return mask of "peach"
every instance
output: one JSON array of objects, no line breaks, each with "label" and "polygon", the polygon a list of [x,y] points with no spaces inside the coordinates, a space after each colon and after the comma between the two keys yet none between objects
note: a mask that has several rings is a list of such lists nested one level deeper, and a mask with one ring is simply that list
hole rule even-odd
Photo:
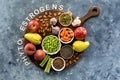
[{"label": "peach", "polygon": [[34,55],[34,59],[36,60],[38,60],[42,61],[45,57],[46,54],[45,53],[43,50],[39,49],[39,51],[38,49]]},{"label": "peach", "polygon": [[36,47],[31,43],[27,43],[24,48],[25,53],[28,55],[33,55],[36,51]]}]

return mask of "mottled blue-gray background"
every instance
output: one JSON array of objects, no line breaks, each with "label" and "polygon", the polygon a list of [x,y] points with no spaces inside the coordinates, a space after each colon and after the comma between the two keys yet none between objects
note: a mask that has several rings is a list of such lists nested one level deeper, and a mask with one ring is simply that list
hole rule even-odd
[{"label": "mottled blue-gray background", "polygon": [[[0,0],[0,80],[120,80],[120,1],[118,0]],[[94,18],[89,19],[84,25],[88,32],[87,40],[91,41],[91,46],[84,53],[82,57],[78,62],[77,64],[70,68],[61,72],[52,72],[49,74],[44,73],[43,70],[37,67],[36,67],[32,62],[30,66],[25,66],[21,58],[18,54],[16,41],[21,37],[23,33],[20,32],[19,28],[23,20],[27,17],[29,13],[34,11],[34,9],[38,8],[45,5],[46,4],[51,4],[54,3],[60,5],[58,4],[63,4],[64,6],[64,10],[67,11],[72,11],[73,15],[81,17],[86,14],[89,8],[90,7],[94,5],[99,6],[101,12],[99,16]]]}]

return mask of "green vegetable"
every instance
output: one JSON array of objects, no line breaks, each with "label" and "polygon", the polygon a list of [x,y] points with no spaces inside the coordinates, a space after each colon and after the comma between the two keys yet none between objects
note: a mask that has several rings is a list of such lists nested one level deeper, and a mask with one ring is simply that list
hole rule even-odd
[{"label": "green vegetable", "polygon": [[57,37],[50,35],[52,36],[48,36],[44,39],[43,44],[42,44],[47,53],[52,53],[56,52],[59,48],[60,46],[60,42]]},{"label": "green vegetable", "polygon": [[42,62],[41,61],[40,65],[42,68],[49,59],[51,57],[48,55],[46,55]]},{"label": "green vegetable", "polygon": [[72,22],[72,15],[71,15],[68,13],[64,13],[60,15],[62,16],[59,17],[59,21],[61,25],[65,26],[69,26]]},{"label": "green vegetable", "polygon": [[45,69],[44,72],[49,73],[51,68],[51,64],[53,59],[51,58],[49,58],[49,60]]},{"label": "green vegetable", "polygon": [[71,20],[71,17],[67,14],[65,14],[61,16],[63,18],[60,19],[63,24],[69,24]]}]

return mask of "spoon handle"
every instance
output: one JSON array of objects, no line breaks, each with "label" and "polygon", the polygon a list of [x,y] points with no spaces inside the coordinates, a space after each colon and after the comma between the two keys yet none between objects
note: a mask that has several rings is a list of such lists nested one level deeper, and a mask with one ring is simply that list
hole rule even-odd
[{"label": "spoon handle", "polygon": [[98,16],[100,12],[100,9],[96,6],[92,6],[89,10],[87,14],[81,18],[80,17],[81,23],[81,25],[83,25],[85,21],[92,17]]}]

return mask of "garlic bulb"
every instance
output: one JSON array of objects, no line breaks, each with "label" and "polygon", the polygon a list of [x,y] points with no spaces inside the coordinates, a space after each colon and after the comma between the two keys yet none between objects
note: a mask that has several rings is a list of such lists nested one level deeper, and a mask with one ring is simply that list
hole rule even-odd
[{"label": "garlic bulb", "polygon": [[60,30],[61,29],[57,26],[53,27],[52,25],[52,33],[54,34],[58,34]]},{"label": "garlic bulb", "polygon": [[51,18],[50,21],[51,26],[52,25],[56,25],[57,21],[57,19],[55,18]]},{"label": "garlic bulb", "polygon": [[81,22],[82,21],[78,18],[80,17],[76,17],[72,23],[72,26],[77,27],[75,26],[80,26]]}]

